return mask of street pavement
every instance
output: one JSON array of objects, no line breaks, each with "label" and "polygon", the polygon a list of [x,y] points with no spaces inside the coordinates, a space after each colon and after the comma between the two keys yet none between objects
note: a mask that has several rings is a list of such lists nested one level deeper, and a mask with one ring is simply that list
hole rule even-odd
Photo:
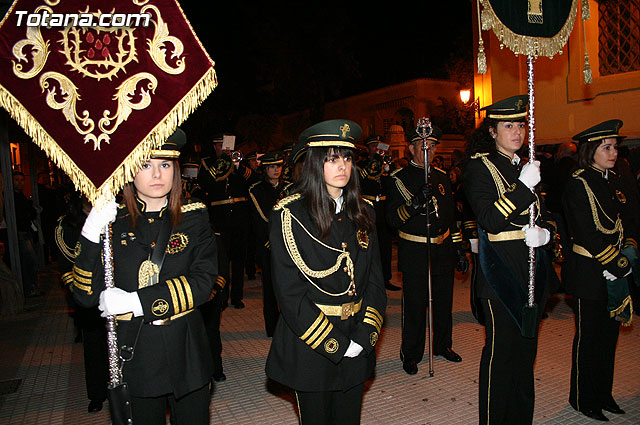
[{"label": "street pavement", "polygon": [[[82,343],[74,343],[75,332],[57,272],[53,266],[40,271],[39,280],[44,296],[28,299],[23,314],[0,317],[0,424],[109,424],[108,405],[99,413],[87,414],[88,400],[85,393]],[[378,345],[378,363],[374,378],[366,383],[362,412],[362,424],[476,424],[478,419],[478,366],[484,339],[484,328],[475,321],[469,307],[469,275],[457,275],[454,287],[453,324],[453,349],[463,357],[462,363],[451,363],[437,356],[433,361],[434,377],[429,377],[426,353],[417,375],[409,376],[403,372],[399,358],[401,331],[401,292],[387,292],[389,297],[384,327]],[[271,340],[266,337],[262,316],[261,288],[259,279],[245,282],[245,309],[226,308],[222,318],[223,360],[227,381],[215,384],[210,411],[213,424],[298,424],[295,404],[288,389],[267,380],[264,367]],[[574,327],[571,297],[558,293],[548,303],[548,317],[541,325],[538,354],[535,369],[536,401],[534,424],[587,424],[598,423],[574,411],[568,403],[571,350]],[[616,358],[613,396],[627,413],[623,415],[606,414],[613,424],[640,424],[640,332],[636,316],[632,327],[621,328]],[[401,285],[400,273],[394,273],[393,283]]]}]

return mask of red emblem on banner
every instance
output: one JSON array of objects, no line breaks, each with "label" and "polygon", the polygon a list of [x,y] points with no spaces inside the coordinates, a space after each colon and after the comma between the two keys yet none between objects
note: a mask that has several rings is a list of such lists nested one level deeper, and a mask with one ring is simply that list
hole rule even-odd
[{"label": "red emblem on banner", "polygon": [[104,192],[115,194],[126,182],[131,180],[152,149],[158,148],[217,85],[213,62],[200,43],[176,0],[125,0],[103,1],[16,0],[0,25],[0,103],[26,132],[93,202]]}]

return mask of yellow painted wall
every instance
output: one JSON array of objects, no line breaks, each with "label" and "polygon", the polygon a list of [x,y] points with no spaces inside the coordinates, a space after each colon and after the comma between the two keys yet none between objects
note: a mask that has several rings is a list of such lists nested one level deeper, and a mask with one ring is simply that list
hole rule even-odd
[{"label": "yellow painted wall", "polygon": [[[534,64],[536,137],[536,142],[541,144],[567,141],[575,134],[602,121],[615,118],[623,120],[624,125],[619,133],[630,138],[640,139],[640,71],[600,77],[598,69],[598,7],[596,1],[590,0],[591,19],[586,21],[587,47],[594,81],[589,86],[583,83],[583,66],[584,52],[583,23],[579,11],[570,38],[562,53],[551,59],[543,57],[537,59]],[[508,48],[500,49],[500,44],[492,31],[483,31],[482,36],[487,57],[487,74],[481,75],[476,72],[474,89],[482,107],[509,96],[527,93],[527,56],[516,57]],[[478,45],[477,14],[473,22],[475,38],[474,49],[477,55]]]}]

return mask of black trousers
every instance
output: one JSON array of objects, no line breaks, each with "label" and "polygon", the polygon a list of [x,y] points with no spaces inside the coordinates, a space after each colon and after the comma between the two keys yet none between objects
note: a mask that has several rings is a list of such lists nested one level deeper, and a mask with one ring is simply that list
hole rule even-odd
[{"label": "black trousers", "polygon": [[[403,299],[402,334],[401,355],[403,361],[412,361],[421,362],[425,350],[428,298],[427,267],[414,268],[403,272]],[[439,273],[432,273],[433,311],[433,344],[434,354],[439,353],[452,346],[452,307],[454,271],[452,266],[450,271]]]},{"label": "black trousers", "polygon": [[391,264],[392,256],[392,247],[393,229],[384,221],[376,223],[376,228],[378,235],[378,242],[382,266],[383,276],[386,283],[392,279],[392,268]]},{"label": "black trousers", "polygon": [[364,384],[360,384],[346,391],[303,392],[297,390],[295,394],[298,407],[300,422],[301,425],[354,425],[360,424],[361,409]]},{"label": "black trousers", "polygon": [[78,307],[75,313],[82,333],[85,369],[85,380],[87,393],[89,400],[104,401],[107,397],[107,387],[109,376],[108,365],[106,320],[100,316],[100,312],[97,307],[87,309]]},{"label": "black trousers", "polygon": [[481,357],[479,377],[479,423],[492,425],[501,424],[508,425],[531,424],[533,419],[534,405],[534,377],[533,370],[537,347],[537,337],[529,339],[522,336],[519,328],[510,314],[499,300],[480,299],[485,319],[486,338]]},{"label": "black trousers", "polygon": [[607,308],[607,301],[596,301],[577,298],[575,316],[576,333],[573,342],[571,380],[569,401],[572,407],[577,410],[598,409],[613,400],[612,393],[616,345],[619,333],[619,322],[610,318]]},{"label": "black trousers", "polygon": [[158,425],[166,425],[166,408],[168,402],[170,407],[172,425],[206,425],[210,423],[209,406],[210,399],[209,386],[208,384],[201,388],[190,393],[178,399],[171,394],[157,397],[131,397],[133,424]]},{"label": "black trousers", "polygon": [[267,336],[272,337],[279,317],[279,310],[274,291],[271,273],[271,265],[270,258],[272,252],[263,245],[257,248],[260,259],[260,266],[262,270],[261,276],[263,288],[263,315],[265,323],[265,328]]}]

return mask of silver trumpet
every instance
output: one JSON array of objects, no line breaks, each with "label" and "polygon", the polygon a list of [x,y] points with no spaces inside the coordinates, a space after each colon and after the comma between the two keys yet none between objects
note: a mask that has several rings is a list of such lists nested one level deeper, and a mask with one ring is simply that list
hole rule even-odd
[{"label": "silver trumpet", "polygon": [[240,163],[243,159],[243,155],[241,151],[236,150],[231,152],[230,156],[233,163]]}]

